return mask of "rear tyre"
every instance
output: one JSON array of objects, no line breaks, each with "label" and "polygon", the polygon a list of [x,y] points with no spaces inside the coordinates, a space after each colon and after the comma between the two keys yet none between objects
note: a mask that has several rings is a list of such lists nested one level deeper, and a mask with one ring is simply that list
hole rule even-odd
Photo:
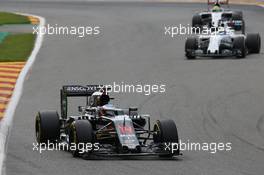
[{"label": "rear tyre", "polygon": [[198,46],[196,37],[191,37],[187,38],[185,45],[185,54],[188,60],[189,59],[195,59],[196,57],[194,53],[196,49],[197,51]]},{"label": "rear tyre", "polygon": [[245,25],[245,21],[243,20],[242,20],[242,24],[241,29],[242,34],[245,34],[245,27],[246,29]]},{"label": "rear tyre", "polygon": [[232,20],[243,20],[243,15],[242,11],[235,11],[232,15]]},{"label": "rear tyre", "polygon": [[86,120],[78,120],[74,122],[73,122],[70,128],[69,142],[71,149],[72,154],[74,157],[78,157],[82,154],[81,153],[85,152],[86,145],[89,144],[93,144],[94,141],[93,132],[92,126],[90,122]]},{"label": "rear tyre", "polygon": [[60,121],[58,113],[55,111],[47,111],[45,112],[38,112],[36,118],[35,123],[35,127],[36,139],[38,143],[47,143],[48,141],[53,142],[58,141],[60,137]]},{"label": "rear tyre", "polygon": [[236,37],[238,38],[234,38],[233,47],[236,51],[236,57],[239,58],[245,58],[246,54],[245,38],[243,37]]},{"label": "rear tyre", "polygon": [[[160,148],[164,150],[161,151],[165,154],[160,155],[160,157],[171,157],[175,155],[179,155],[180,154],[179,145],[178,133],[176,125],[174,121],[172,120],[158,120],[154,127],[155,134],[153,136],[154,143],[157,143],[163,145],[163,146]],[[165,143],[173,143],[177,144],[176,150],[172,153],[171,150],[165,150],[165,146],[164,145]]]},{"label": "rear tyre", "polygon": [[245,35],[245,21],[243,19],[243,15],[242,11],[236,11],[232,13],[232,20],[241,21],[242,22],[241,26],[235,26],[235,28],[234,29],[238,31],[241,31],[243,35],[244,33]]},{"label": "rear tyre", "polygon": [[199,14],[195,14],[192,19],[192,27],[196,27],[192,29],[194,30],[192,31],[199,32],[197,31],[201,30],[202,24],[202,20],[200,15]]},{"label": "rear tyre", "polygon": [[255,34],[251,33],[253,34],[247,34],[246,39],[246,46],[248,50],[249,53],[258,53],[260,52],[261,44],[261,39],[259,34]]}]

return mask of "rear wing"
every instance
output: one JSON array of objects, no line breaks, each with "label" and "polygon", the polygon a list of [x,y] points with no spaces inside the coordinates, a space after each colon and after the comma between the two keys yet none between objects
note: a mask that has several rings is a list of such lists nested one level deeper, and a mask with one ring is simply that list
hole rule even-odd
[{"label": "rear wing", "polygon": [[221,5],[221,4],[228,5],[229,4],[229,0],[207,0],[208,5],[212,5],[217,3]]},{"label": "rear wing", "polygon": [[61,117],[65,119],[66,117],[67,119],[68,101],[68,97],[87,97],[87,104],[88,102],[88,97],[92,95],[94,92],[99,91],[103,91],[104,87],[104,85],[88,85],[84,86],[80,85],[64,85],[60,91],[60,95],[61,111]]},{"label": "rear wing", "polygon": [[228,9],[229,7],[229,0],[207,0],[207,7],[209,12],[210,8],[209,6],[212,5],[216,4],[223,5],[227,5]]}]

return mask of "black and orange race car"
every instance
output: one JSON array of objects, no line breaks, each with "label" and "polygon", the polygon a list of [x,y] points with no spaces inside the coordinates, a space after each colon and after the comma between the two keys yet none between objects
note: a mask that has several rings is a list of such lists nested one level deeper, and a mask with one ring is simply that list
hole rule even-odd
[{"label": "black and orange race car", "polygon": [[[102,104],[100,101],[103,94],[100,90],[100,85],[94,85],[82,86],[76,85],[68,85],[61,88],[61,116],[55,111],[46,111],[38,112],[36,117],[35,124],[36,137],[39,144],[48,142],[59,143],[67,147],[68,150],[75,156],[88,158],[94,155],[97,156],[147,156],[172,157],[180,155],[180,151],[177,145],[179,141],[178,136],[177,128],[173,120],[158,120],[151,130],[149,115],[137,115],[137,108],[121,109],[109,104],[109,97],[105,96],[106,101]],[[79,114],[74,116],[68,116],[67,112],[68,104],[68,97],[82,97],[86,97],[87,101],[86,106],[78,106]]]}]

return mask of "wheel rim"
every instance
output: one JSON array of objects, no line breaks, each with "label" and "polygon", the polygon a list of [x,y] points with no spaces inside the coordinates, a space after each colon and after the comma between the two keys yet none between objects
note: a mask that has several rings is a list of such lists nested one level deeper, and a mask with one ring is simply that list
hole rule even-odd
[{"label": "wheel rim", "polygon": [[153,128],[154,132],[155,132],[153,136],[154,142],[161,142],[161,132],[160,128],[158,124],[158,121],[154,126],[154,130]]},{"label": "wheel rim", "polygon": [[42,142],[41,141],[41,125],[39,113],[36,118],[36,127],[35,125],[36,129],[36,138],[38,143]]},{"label": "wheel rim", "polygon": [[71,127],[69,142],[70,140],[70,145],[72,143],[77,144],[77,137],[76,128],[73,122],[71,126],[70,129]]}]

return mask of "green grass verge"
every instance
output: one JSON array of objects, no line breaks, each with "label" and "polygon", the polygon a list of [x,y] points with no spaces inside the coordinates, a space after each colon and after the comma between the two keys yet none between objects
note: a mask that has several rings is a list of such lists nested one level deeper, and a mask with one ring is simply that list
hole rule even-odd
[{"label": "green grass verge", "polygon": [[0,12],[0,25],[7,24],[30,24],[30,23],[29,19],[25,16],[15,14],[6,12]]},{"label": "green grass verge", "polygon": [[15,61],[26,61],[30,54],[33,49],[35,40],[35,35],[34,35],[30,33],[25,33],[27,34],[16,34],[8,35],[5,39],[0,45],[0,62]]},{"label": "green grass verge", "polygon": [[10,34],[8,32],[0,32],[0,43]]}]

